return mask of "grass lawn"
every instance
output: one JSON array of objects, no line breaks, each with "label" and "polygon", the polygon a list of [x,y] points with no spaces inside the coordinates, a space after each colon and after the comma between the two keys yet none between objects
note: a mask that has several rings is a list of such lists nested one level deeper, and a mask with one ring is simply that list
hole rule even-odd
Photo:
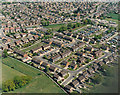
[{"label": "grass lawn", "polygon": [[[14,70],[16,70],[16,73],[21,72],[24,76],[24,74],[27,75],[32,76],[33,78],[31,82],[32,83],[30,83],[22,88],[17,89],[14,91],[9,93],[14,93],[16,92],[23,93],[21,92],[26,93],[24,92],[29,93],[65,93],[60,89],[62,88],[60,88],[51,80],[43,73],[33,67],[33,68],[29,66],[28,65],[21,62],[15,59],[8,57],[7,58],[3,58],[2,62],[4,62],[2,63],[10,67],[14,67]],[[11,71],[9,70],[6,71],[7,73]]]},{"label": "grass lawn", "polygon": [[107,18],[104,20],[116,22],[116,24],[118,24],[118,20],[116,19]]},{"label": "grass lawn", "polygon": [[2,79],[3,83],[4,81],[13,79],[15,76],[23,76],[26,75],[22,73],[16,70],[15,70],[4,64],[2,64]]},{"label": "grass lawn", "polygon": [[52,24],[54,25],[43,26],[46,28],[52,28],[52,29],[57,31],[60,27],[67,25],[65,24]]},{"label": "grass lawn", "polygon": [[[68,24],[63,23],[61,24],[56,24],[45,26],[43,27],[48,28],[52,28],[52,29],[57,31],[60,27],[67,25]],[[77,23],[75,22],[69,22],[72,23]]]},{"label": "grass lawn", "polygon": [[107,15],[110,16],[112,17],[112,19],[118,20],[118,14],[111,13]]}]

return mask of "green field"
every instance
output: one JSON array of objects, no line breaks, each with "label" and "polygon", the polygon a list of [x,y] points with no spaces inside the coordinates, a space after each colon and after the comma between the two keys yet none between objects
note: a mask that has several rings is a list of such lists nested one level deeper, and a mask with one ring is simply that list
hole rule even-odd
[{"label": "green field", "polygon": [[116,22],[116,24],[118,24],[118,20],[109,18],[107,18],[104,20]]},{"label": "green field", "polygon": [[26,75],[22,73],[13,69],[8,66],[4,64],[2,64],[2,79],[3,83],[4,81],[12,79],[16,76],[23,76]]},{"label": "green field", "polygon": [[111,13],[107,15],[110,16],[112,17],[112,19],[118,20],[118,14]]},{"label": "green field", "polygon": [[[43,27],[48,28],[52,28],[52,29],[57,31],[60,27],[68,25],[63,23],[61,24],[56,24],[45,26]],[[70,22],[73,23],[77,23],[75,22]]]},{"label": "green field", "polygon": [[52,29],[57,31],[59,28],[67,24],[52,24],[54,25],[43,26],[46,28],[52,28]]},{"label": "green field", "polygon": [[[15,89],[17,90],[10,92],[13,93],[17,92],[36,93],[64,93],[62,89],[61,91],[61,88],[60,88],[51,80],[43,73],[38,70],[23,63],[15,59],[8,57],[3,59],[3,64],[4,64],[10,67],[14,67],[14,72],[25,75],[32,76],[33,78],[31,82],[32,83],[30,83],[22,88],[18,89]],[[12,73],[12,72],[13,71],[8,70],[6,71],[7,75],[9,71]],[[14,73],[13,73],[14,75],[16,74]],[[18,75],[17,73],[16,75]],[[4,78],[4,75],[3,76]]]},{"label": "green field", "polygon": [[114,75],[110,77],[104,77],[103,82],[102,80],[102,84],[94,86],[89,92],[90,93],[109,93],[107,92],[112,93],[117,93],[118,91],[118,67],[117,66],[112,69],[112,70],[114,73]]},{"label": "green field", "polygon": [[40,93],[63,93],[63,92],[60,88],[56,86],[57,85],[53,83],[49,78],[44,75],[40,75],[42,76],[36,77],[34,78],[31,83],[24,87],[20,89],[13,91],[16,93],[20,92],[23,93],[28,93],[26,92],[33,93],[33,92]]}]

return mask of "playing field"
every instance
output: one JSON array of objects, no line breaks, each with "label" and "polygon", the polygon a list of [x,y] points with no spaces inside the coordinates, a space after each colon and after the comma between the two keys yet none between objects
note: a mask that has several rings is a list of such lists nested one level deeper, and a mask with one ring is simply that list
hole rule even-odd
[{"label": "playing field", "polygon": [[[21,88],[17,89],[14,91],[13,90],[13,94],[14,92],[18,92],[22,93],[20,92],[27,93],[64,93],[62,89],[57,86],[53,81],[48,78],[45,74],[38,70],[33,67],[29,66],[28,65],[21,62],[15,59],[8,57],[3,59],[3,64],[7,65],[8,66],[14,68],[13,76],[14,74],[14,76],[19,74],[20,75],[28,75],[33,77],[32,81],[27,85]],[[12,73],[11,68],[8,68],[10,69],[5,71],[8,75],[10,71],[12,75]],[[6,78],[8,77],[4,77],[6,75],[3,75],[4,78],[6,80],[5,78]],[[6,67],[5,65],[4,67]]]}]

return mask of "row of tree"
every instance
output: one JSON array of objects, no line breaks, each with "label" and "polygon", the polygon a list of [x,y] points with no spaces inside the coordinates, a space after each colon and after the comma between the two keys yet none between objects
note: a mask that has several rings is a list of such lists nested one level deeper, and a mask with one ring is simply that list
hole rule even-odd
[{"label": "row of tree", "polygon": [[13,80],[9,80],[3,83],[2,88],[3,92],[14,91],[16,89],[20,88],[24,86],[30,82],[32,78],[29,76],[23,76],[19,77],[21,76],[16,76]]},{"label": "row of tree", "polygon": [[49,21],[43,21],[40,23],[44,26],[48,26],[49,25]]},{"label": "row of tree", "polygon": [[70,23],[68,24],[66,25],[68,26],[63,26],[59,28],[58,32],[60,32],[68,30],[71,32],[71,29],[73,29],[81,26],[81,24],[79,23],[74,24]]}]

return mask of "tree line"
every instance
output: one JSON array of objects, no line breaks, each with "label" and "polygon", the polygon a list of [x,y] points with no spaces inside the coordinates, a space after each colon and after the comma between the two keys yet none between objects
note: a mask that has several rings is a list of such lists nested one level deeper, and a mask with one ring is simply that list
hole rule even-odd
[{"label": "tree line", "polygon": [[32,78],[29,76],[16,76],[13,80],[9,80],[5,81],[2,85],[2,90],[3,92],[14,91],[16,89],[20,88],[24,86],[30,82]]}]

